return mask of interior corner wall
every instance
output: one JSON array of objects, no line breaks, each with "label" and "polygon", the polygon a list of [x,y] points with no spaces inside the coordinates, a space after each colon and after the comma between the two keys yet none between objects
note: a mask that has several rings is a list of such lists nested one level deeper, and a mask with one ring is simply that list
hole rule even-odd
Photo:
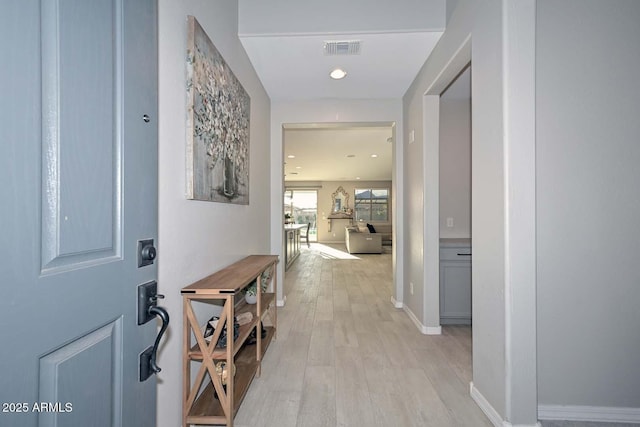
[{"label": "interior corner wall", "polygon": [[[440,238],[471,238],[471,99],[448,98],[442,95],[440,105],[440,110],[439,185]],[[453,226],[449,227],[447,223],[447,218],[452,218]]]},{"label": "interior corner wall", "polygon": [[[350,123],[375,122],[402,123],[402,100],[398,99],[368,99],[364,100],[350,99],[282,100],[273,100],[271,107],[271,201],[271,252],[283,256],[283,193],[284,189],[283,180],[283,126],[292,123]],[[403,188],[403,156],[396,154],[402,147],[396,142],[402,140],[402,129],[395,125],[394,154],[395,161],[393,172],[392,205],[396,208],[403,205],[403,192],[397,190]],[[395,288],[393,297],[398,301],[402,301],[401,291],[404,283],[402,267],[395,264],[397,259],[403,259],[402,249],[394,242],[392,255],[395,274],[394,278]],[[400,239],[403,232],[402,218],[395,221],[394,239]],[[280,304],[285,302],[286,296],[282,294],[281,286],[277,297]],[[278,267],[278,277],[284,277],[283,266],[281,262]]]},{"label": "interior corner wall", "polygon": [[[414,295],[405,294],[405,304],[419,312],[422,305],[424,268],[426,257],[439,255],[431,253],[423,253],[424,183],[423,145],[425,132],[423,128],[423,97],[467,41],[472,36],[472,134],[472,191],[473,267],[472,271],[473,295],[473,382],[475,388],[501,419],[506,419],[505,320],[505,215],[502,74],[502,52],[503,40],[502,25],[503,3],[460,0],[439,42],[403,98],[405,175],[405,222],[412,233],[406,233],[405,254],[405,281],[414,283]],[[411,133],[415,133],[415,142],[410,144],[408,138]],[[437,289],[439,283],[428,283],[427,286]]]},{"label": "interior corner wall", "polygon": [[[236,1],[212,2],[204,0],[159,0],[159,240],[158,245],[159,291],[166,296],[162,303],[168,310],[172,320],[159,352],[159,364],[164,368],[158,376],[158,394],[157,417],[158,427],[175,427],[181,425],[182,367],[182,311],[181,288],[252,253],[269,253],[270,229],[270,165],[268,160],[270,151],[270,101],[255,72],[237,36],[238,6]],[[250,136],[250,205],[238,205],[187,200],[185,196],[186,101],[186,77],[187,15],[194,15],[251,97]]]},{"label": "interior corner wall", "polygon": [[570,406],[579,412],[590,407],[609,408],[635,408],[635,422],[640,423],[640,376],[637,371],[640,351],[640,270],[637,263],[640,250],[640,201],[638,190],[640,179],[640,119],[640,88],[637,71],[640,67],[640,3],[632,0],[601,1],[591,0],[537,0],[536,70],[537,244],[538,394],[541,413],[553,406]]},{"label": "interior corner wall", "polygon": [[448,25],[454,10],[456,9],[458,2],[458,0],[447,0],[446,3],[446,21]]}]

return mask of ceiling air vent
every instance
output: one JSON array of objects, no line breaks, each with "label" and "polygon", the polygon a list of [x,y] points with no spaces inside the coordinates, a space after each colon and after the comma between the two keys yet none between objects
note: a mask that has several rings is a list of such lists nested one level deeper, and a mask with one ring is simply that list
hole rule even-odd
[{"label": "ceiling air vent", "polygon": [[349,41],[324,41],[324,54],[329,56],[338,55],[359,55],[361,47],[361,40],[353,40]]}]

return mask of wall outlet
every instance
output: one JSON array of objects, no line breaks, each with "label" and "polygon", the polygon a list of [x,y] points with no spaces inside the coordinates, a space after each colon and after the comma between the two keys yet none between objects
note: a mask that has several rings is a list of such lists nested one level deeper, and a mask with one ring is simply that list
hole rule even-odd
[{"label": "wall outlet", "polygon": [[414,285],[411,281],[409,285],[410,294],[413,295],[414,293]]},{"label": "wall outlet", "polygon": [[415,140],[415,130],[411,130],[409,134],[409,143],[413,143]]},{"label": "wall outlet", "polygon": [[446,226],[449,228],[453,228],[454,226],[454,221],[453,217],[447,217],[446,222]]}]

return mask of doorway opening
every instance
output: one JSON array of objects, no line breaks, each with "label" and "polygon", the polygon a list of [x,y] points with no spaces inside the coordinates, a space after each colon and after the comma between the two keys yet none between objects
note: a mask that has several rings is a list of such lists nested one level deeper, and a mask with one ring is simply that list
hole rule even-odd
[{"label": "doorway opening", "polygon": [[440,96],[439,135],[439,218],[440,255],[439,264],[440,277],[439,281],[440,325],[472,325],[472,297],[471,204],[471,71],[470,64],[452,81]]},{"label": "doorway opening", "polygon": [[[398,154],[402,147],[396,143],[396,123],[392,121],[380,122],[291,123],[282,124],[283,197],[293,197],[290,191],[313,190],[317,193],[317,201],[315,223],[311,223],[313,243],[345,247],[341,251],[346,258],[352,257],[346,250],[346,227],[356,227],[361,221],[366,226],[364,218],[360,221],[357,210],[363,211],[367,206],[372,213],[367,221],[382,225],[389,237],[381,249],[386,253],[391,253],[393,282],[391,300],[395,302],[401,293],[402,275],[401,261],[403,252],[402,247],[394,244],[396,232],[401,234],[402,228],[402,194],[397,194],[396,189],[402,185],[402,156]],[[340,212],[336,212],[333,197],[338,193],[344,193],[348,206],[340,206]],[[376,190],[375,197],[369,197],[367,205],[362,199],[362,189],[369,191]],[[287,205],[290,201],[285,203],[284,213],[289,213],[293,221],[295,214]],[[378,194],[377,189],[383,189],[385,194]]]},{"label": "doorway opening", "polygon": [[290,189],[286,189],[284,193],[284,204],[285,224],[310,224],[309,228],[307,232],[307,237],[309,242],[317,242],[317,230],[318,196],[317,190]]}]

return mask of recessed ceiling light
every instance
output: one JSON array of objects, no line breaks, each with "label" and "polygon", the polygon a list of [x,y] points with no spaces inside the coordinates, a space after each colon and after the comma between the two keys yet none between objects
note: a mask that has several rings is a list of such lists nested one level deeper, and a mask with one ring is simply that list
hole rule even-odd
[{"label": "recessed ceiling light", "polygon": [[296,166],[296,169],[300,169],[303,167],[300,166]]},{"label": "recessed ceiling light", "polygon": [[360,177],[356,177],[356,180],[360,180]]},{"label": "recessed ceiling light", "polygon": [[357,157],[354,155],[356,154],[349,154],[347,155],[346,156],[346,157],[351,158]]},{"label": "recessed ceiling light", "polygon": [[333,79],[338,80],[343,78],[347,75],[346,71],[343,70],[339,68],[336,68],[330,72],[330,77]]},{"label": "recessed ceiling light", "polygon": [[295,158],[295,155],[288,155],[287,157],[291,159]]},{"label": "recessed ceiling light", "polygon": [[376,158],[379,156],[376,154],[372,154],[371,156],[372,158]]}]

